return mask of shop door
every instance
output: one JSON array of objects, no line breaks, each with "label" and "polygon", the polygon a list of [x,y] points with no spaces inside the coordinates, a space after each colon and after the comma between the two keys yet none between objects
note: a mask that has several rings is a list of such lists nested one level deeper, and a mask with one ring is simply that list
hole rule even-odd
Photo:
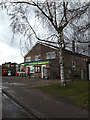
[{"label": "shop door", "polygon": [[50,69],[48,68],[44,68],[43,71],[43,78],[44,78],[48,79],[50,76]]},{"label": "shop door", "polygon": [[43,69],[43,78],[46,78],[47,76],[47,72],[45,66]]},{"label": "shop door", "polygon": [[42,72],[41,77],[44,78],[45,76],[45,71],[46,65],[42,65]]}]

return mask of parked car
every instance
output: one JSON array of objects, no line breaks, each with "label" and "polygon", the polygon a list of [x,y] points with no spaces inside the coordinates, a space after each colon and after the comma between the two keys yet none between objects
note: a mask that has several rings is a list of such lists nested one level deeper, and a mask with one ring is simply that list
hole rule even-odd
[{"label": "parked car", "polygon": [[61,75],[60,74],[56,74],[56,78],[59,79],[61,78]]}]

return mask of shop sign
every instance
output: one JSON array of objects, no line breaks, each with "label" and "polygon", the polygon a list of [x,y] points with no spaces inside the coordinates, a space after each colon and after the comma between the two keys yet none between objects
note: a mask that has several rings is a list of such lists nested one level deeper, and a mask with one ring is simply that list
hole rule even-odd
[{"label": "shop sign", "polygon": [[22,64],[17,64],[21,66],[30,65],[36,65],[45,64],[49,64],[51,62],[47,61],[42,61],[44,62],[35,62]]},{"label": "shop sign", "polygon": [[29,65],[36,65],[45,64],[49,64],[49,61],[45,61],[43,62],[39,62],[27,63]]}]

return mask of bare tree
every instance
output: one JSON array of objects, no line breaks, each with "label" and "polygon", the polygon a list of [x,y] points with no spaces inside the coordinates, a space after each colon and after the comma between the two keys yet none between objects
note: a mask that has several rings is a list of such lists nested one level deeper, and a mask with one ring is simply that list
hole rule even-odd
[{"label": "bare tree", "polygon": [[[63,49],[73,40],[78,43],[88,43],[90,42],[85,35],[90,27],[90,22],[89,24],[88,19],[84,19],[89,16],[87,15],[89,14],[88,11],[90,6],[90,2],[84,2],[86,3],[78,2],[72,2],[62,1],[58,0],[57,3],[55,0],[51,1],[45,0],[43,2],[31,0],[30,1],[22,0],[23,1],[15,0],[17,1],[9,2],[1,2],[2,6],[6,7],[8,15],[10,16],[11,21],[11,25],[14,35],[17,34],[23,35],[26,40],[25,43],[27,47],[27,41],[31,44],[33,43],[32,40],[36,39],[43,42],[47,42],[51,44],[58,44],[60,53],[60,66],[61,82],[61,86],[65,86],[66,82],[65,83],[64,72],[63,53]],[[32,19],[35,20],[35,24],[32,24]]]}]

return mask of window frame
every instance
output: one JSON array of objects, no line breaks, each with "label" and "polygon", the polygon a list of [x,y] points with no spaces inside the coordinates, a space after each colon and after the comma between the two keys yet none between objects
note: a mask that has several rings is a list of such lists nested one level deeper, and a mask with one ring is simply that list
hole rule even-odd
[{"label": "window frame", "polygon": [[35,55],[35,61],[39,61],[41,56],[42,55]]},{"label": "window frame", "polygon": [[[30,62],[31,60],[31,56],[25,58],[25,62]],[[29,58],[28,60],[26,59]]]},{"label": "window frame", "polygon": [[[41,66],[35,66],[35,71],[34,69],[35,73],[41,73]],[[38,68],[39,68],[39,69],[38,70]],[[37,69],[37,70],[36,71],[36,69]]]},{"label": "window frame", "polygon": [[56,57],[56,52],[54,51],[52,52],[50,52],[46,53],[46,59],[55,59]]}]

